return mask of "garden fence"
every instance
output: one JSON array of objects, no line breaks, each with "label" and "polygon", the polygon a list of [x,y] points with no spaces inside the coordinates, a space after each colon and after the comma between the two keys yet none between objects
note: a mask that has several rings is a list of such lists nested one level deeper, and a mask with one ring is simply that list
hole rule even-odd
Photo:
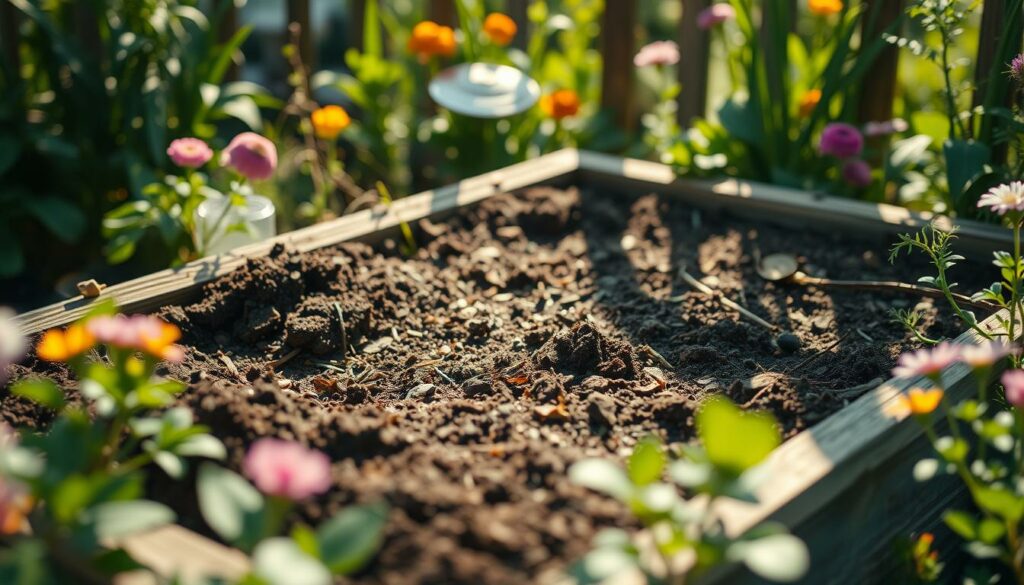
[{"label": "garden fence", "polygon": [[[628,131],[636,121],[633,57],[638,47],[638,0],[606,0],[601,31],[601,50],[604,61],[602,105],[613,113],[617,124]],[[682,58],[678,76],[682,89],[678,98],[678,118],[685,128],[694,117],[704,116],[707,104],[710,34],[697,26],[697,15],[713,0],[682,0],[682,15],[678,27],[678,41]],[[877,57],[873,70],[864,83],[859,115],[861,122],[891,119],[897,83],[898,49],[891,45]],[[1000,34],[1006,34],[1007,0],[984,0],[975,65],[975,84],[980,90],[984,88],[1000,42]],[[284,8],[288,23],[298,23],[301,30],[299,48],[305,63],[314,65],[310,0],[286,0]],[[18,11],[8,2],[0,2],[0,43],[11,63],[18,64]],[[863,19],[862,26],[864,36],[877,35],[902,15],[906,0],[865,0],[865,4],[881,1],[877,21]],[[349,36],[355,46],[361,44],[365,0],[349,0]],[[457,19],[454,0],[428,0],[431,19],[444,24],[454,24]],[[528,27],[527,8],[530,0],[506,0],[505,11],[523,27]],[[223,21],[221,34],[225,39],[230,37],[238,26],[237,9],[232,2]],[[788,4],[795,12],[798,0],[765,0]],[[521,43],[528,35],[520,34],[516,39]],[[772,23],[764,21],[761,26],[766,29]],[[985,93],[977,90],[976,101]],[[87,46],[89,39],[81,39]]]}]

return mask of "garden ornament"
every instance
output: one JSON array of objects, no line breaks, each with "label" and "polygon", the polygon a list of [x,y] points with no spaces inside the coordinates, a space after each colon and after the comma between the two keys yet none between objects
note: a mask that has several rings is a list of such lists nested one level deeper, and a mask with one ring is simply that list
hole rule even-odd
[{"label": "garden ornament", "polygon": [[520,70],[510,66],[484,63],[469,63],[455,66],[442,71],[432,79],[429,85],[429,94],[437,104],[458,114],[478,118],[496,119],[511,116],[527,110],[537,102],[540,96],[539,84]]}]

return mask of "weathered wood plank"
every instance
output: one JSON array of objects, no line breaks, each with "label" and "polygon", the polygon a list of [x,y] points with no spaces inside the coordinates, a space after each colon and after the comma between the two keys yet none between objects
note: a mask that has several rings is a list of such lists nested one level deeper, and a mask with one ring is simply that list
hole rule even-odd
[{"label": "weathered wood plank", "polygon": [[702,117],[706,114],[710,52],[710,34],[697,25],[697,18],[701,11],[710,6],[710,0],[683,0],[683,8],[679,28],[679,41],[681,60],[678,70],[678,78],[681,90],[678,99],[678,121],[681,127],[687,128],[695,118]]},{"label": "weathered wood plank", "polygon": [[875,204],[772,185],[735,179],[705,180],[680,179],[670,167],[661,164],[582,151],[580,155],[580,180],[635,191],[646,189],[674,195],[697,207],[712,209],[801,229],[822,230],[840,229],[847,233],[864,237],[885,236],[917,230],[934,221],[942,230],[956,229],[959,236],[958,249],[986,262],[993,250],[1006,250],[1012,243],[1011,232],[1000,227],[969,220],[951,221],[948,217],[911,211],[905,208],[887,204]]},{"label": "weathered wood plank", "polygon": [[638,7],[636,0],[617,0],[610,2],[606,2],[601,22],[601,52],[603,60],[602,91],[601,106],[610,111],[618,127],[629,133],[635,125],[633,103],[635,79],[633,61],[636,49],[635,44],[635,33]]},{"label": "weathered wood plank", "polygon": [[458,0],[430,0],[429,7],[429,18],[434,21],[440,24],[450,26],[456,26],[458,21],[456,9],[454,2]]},{"label": "weathered wood plank", "polygon": [[285,244],[303,252],[332,245],[397,226],[404,221],[410,222],[477,202],[497,192],[512,190],[570,175],[578,167],[578,153],[573,150],[565,150],[462,181],[457,184],[399,199],[392,206],[363,211],[282,235],[263,242],[240,248],[228,254],[200,259],[179,268],[160,271],[144,277],[108,287],[94,301],[79,297],[20,315],[17,321],[25,333],[34,333],[48,328],[66,324],[84,315],[95,302],[104,299],[114,299],[122,310],[129,312],[145,312],[182,299],[205,283],[227,274],[243,265],[249,257],[265,255],[276,244]]},{"label": "weathered wood plank", "polygon": [[170,525],[111,544],[122,547],[136,560],[151,568],[153,572],[138,571],[119,575],[114,581],[114,585],[158,585],[164,582],[156,576],[178,576],[183,584],[207,583],[210,577],[235,582],[246,574],[250,568],[249,558],[240,551],[223,545],[176,525]]}]

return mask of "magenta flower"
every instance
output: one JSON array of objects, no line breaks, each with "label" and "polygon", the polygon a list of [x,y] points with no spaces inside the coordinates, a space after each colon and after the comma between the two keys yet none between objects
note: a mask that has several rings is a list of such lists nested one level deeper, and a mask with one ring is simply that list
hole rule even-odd
[{"label": "magenta flower", "polygon": [[963,346],[961,349],[961,361],[967,364],[973,369],[977,369],[990,367],[1002,359],[1016,351],[1015,347],[1003,341],[988,341],[978,345]]},{"label": "magenta flower", "polygon": [[167,154],[177,166],[185,168],[199,168],[208,162],[213,157],[213,151],[202,139],[188,137],[173,140],[167,149]]},{"label": "magenta flower", "polygon": [[854,159],[846,162],[842,168],[842,174],[843,178],[849,185],[860,188],[868,187],[872,182],[872,172],[871,168],[865,161],[858,159]]},{"label": "magenta flower", "polygon": [[855,157],[861,154],[864,143],[863,136],[857,128],[845,123],[833,123],[826,126],[822,134],[819,145],[820,154],[831,156],[842,159]]},{"label": "magenta flower", "polygon": [[992,189],[980,197],[977,204],[979,208],[987,207],[993,212],[999,215],[1004,215],[1009,212],[1016,211],[1024,211],[1024,182],[1019,181],[1015,181],[1008,184],[1003,184]]},{"label": "magenta flower", "polygon": [[6,371],[8,367],[22,358],[27,348],[27,343],[19,328],[13,321],[15,314],[10,308],[0,307],[0,386],[6,382]]},{"label": "magenta flower", "polygon": [[731,20],[735,18],[735,11],[732,6],[726,3],[719,3],[710,6],[701,11],[697,18],[697,26],[701,29],[708,30],[722,24],[726,21]]},{"label": "magenta flower", "polygon": [[634,58],[634,65],[637,67],[645,67],[655,65],[673,65],[679,62],[680,57],[678,45],[673,41],[655,41],[641,48]]},{"label": "magenta flower", "polygon": [[322,493],[328,489],[331,483],[329,459],[323,452],[309,449],[299,443],[270,438],[263,438],[254,443],[247,453],[243,464],[244,472],[254,483],[259,490],[267,494],[297,501]]},{"label": "magenta flower", "polygon": [[1019,83],[1024,82],[1024,54],[1018,54],[1012,61],[1010,65],[1010,74],[1013,79]]},{"label": "magenta flower", "polygon": [[1015,407],[1020,408],[1024,408],[1024,370],[1016,369],[1007,371],[1002,375],[1001,380],[1004,388],[1006,400]]},{"label": "magenta flower", "polygon": [[886,136],[897,133],[905,132],[909,127],[908,123],[904,120],[900,118],[893,118],[895,119],[884,121],[874,121],[866,123],[864,127],[864,135],[868,137],[875,137]]},{"label": "magenta flower", "polygon": [[922,349],[901,355],[898,361],[897,367],[893,369],[893,376],[899,378],[911,378],[919,376],[935,377],[945,368],[960,360],[961,354],[960,348],[948,342],[943,342],[931,349]]},{"label": "magenta flower", "polygon": [[222,153],[221,160],[222,165],[231,167],[250,180],[261,180],[269,178],[275,170],[277,165],[277,153],[275,145],[267,138],[251,132],[246,132],[236,136]]}]

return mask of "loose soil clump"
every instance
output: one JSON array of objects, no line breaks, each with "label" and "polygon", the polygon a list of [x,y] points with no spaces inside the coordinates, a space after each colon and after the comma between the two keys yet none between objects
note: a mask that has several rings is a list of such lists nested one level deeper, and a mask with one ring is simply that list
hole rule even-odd
[{"label": "loose soil clump", "polygon": [[[961,327],[950,319],[938,322],[931,300],[879,294],[837,292],[763,282],[753,268],[758,253],[796,252],[811,275],[914,281],[924,267],[886,265],[884,243],[871,246],[837,234],[821,235],[704,213],[656,195],[633,197],[537,187],[521,194],[496,196],[443,222],[421,221],[417,226],[419,250],[403,259],[394,240],[372,246],[355,242],[304,254],[281,247],[205,287],[193,303],[162,308],[158,315],[182,328],[187,361],[165,367],[164,374],[191,384],[180,400],[229,447],[228,465],[238,470],[246,448],[261,436],[294,439],[326,452],[333,460],[334,489],[300,509],[304,519],[317,521],[352,503],[385,500],[393,507],[384,546],[374,562],[350,582],[372,584],[502,584],[544,582],[586,552],[596,531],[605,525],[630,526],[629,515],[619,504],[569,483],[565,470],[583,456],[624,456],[640,438],[653,433],[670,442],[693,438],[693,413],[704,396],[723,393],[748,408],[768,409],[779,419],[787,437],[807,428],[856,397],[848,390],[887,376],[898,354],[914,344],[888,314],[891,307],[921,305],[930,337],[954,336]],[[678,274],[682,268],[802,341],[797,352],[781,351],[774,335],[688,287]],[[205,533],[192,494],[169,481],[154,481],[151,492],[174,505],[187,525]],[[15,425],[46,426],[48,415],[5,393],[2,418]],[[31,359],[11,372],[16,378],[38,372],[76,391],[66,369]]]}]

